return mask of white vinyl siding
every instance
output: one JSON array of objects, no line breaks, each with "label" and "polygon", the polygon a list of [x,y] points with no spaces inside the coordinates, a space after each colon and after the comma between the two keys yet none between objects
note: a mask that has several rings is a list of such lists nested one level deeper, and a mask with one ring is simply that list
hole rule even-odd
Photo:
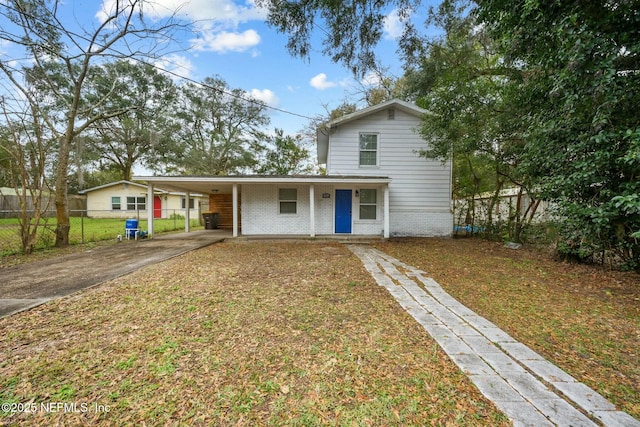
[{"label": "white vinyl siding", "polygon": [[[388,120],[388,110],[379,111],[350,122],[339,125],[332,133],[330,137],[327,165],[327,174],[335,175],[383,176],[391,178],[390,189],[390,209],[395,210],[426,210],[434,212],[450,212],[450,189],[451,169],[450,162],[443,165],[440,161],[426,159],[418,155],[419,150],[427,149],[427,142],[413,130],[419,128],[420,118],[399,109],[395,109],[394,120]],[[378,167],[368,168],[360,166],[360,146],[359,139],[361,134],[378,134]]]}]

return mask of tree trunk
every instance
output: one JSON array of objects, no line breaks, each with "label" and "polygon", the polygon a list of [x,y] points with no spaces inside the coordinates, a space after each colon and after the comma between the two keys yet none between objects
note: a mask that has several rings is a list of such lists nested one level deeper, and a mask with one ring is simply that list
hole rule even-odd
[{"label": "tree trunk", "polygon": [[55,194],[56,216],[57,223],[56,230],[56,236],[55,247],[65,247],[69,245],[69,233],[70,227],[68,203],[68,165],[70,153],[71,140],[73,139],[73,135],[72,131],[69,127],[61,140],[58,155],[58,163],[56,169],[56,181]]},{"label": "tree trunk", "polygon": [[122,170],[123,172],[123,179],[126,181],[131,181],[132,177],[132,166],[131,164],[128,164],[124,165]]}]

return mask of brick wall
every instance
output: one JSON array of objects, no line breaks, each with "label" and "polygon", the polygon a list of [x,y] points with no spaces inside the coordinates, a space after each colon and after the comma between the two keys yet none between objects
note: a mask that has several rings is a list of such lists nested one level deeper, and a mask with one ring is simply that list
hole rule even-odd
[{"label": "brick wall", "polygon": [[[308,186],[284,185],[280,186],[272,185],[243,185],[242,199],[244,208],[242,213],[244,226],[242,233],[248,235],[281,234],[298,234],[305,235],[309,234],[309,191]],[[278,188],[297,188],[297,214],[279,214]]]},{"label": "brick wall", "polygon": [[449,236],[452,234],[453,222],[453,215],[449,212],[436,212],[420,210],[390,210],[390,234],[392,237],[411,236],[420,236],[424,237],[441,236]]}]

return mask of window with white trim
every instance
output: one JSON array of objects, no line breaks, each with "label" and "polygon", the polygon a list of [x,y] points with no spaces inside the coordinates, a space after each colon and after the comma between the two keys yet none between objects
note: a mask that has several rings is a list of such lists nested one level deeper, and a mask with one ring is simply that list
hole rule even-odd
[{"label": "window with white trim", "polygon": [[118,196],[112,196],[111,199],[111,209],[114,210],[121,210],[121,198]]},{"label": "window with white trim", "polygon": [[130,211],[142,211],[146,210],[146,197],[144,196],[140,197],[132,196],[127,196],[127,210]]},{"label": "window with white trim", "polygon": [[378,166],[378,135],[371,133],[361,133],[359,137],[359,166]]},{"label": "window with white trim", "polygon": [[360,214],[359,218],[362,220],[373,220],[377,219],[377,189],[361,189],[359,193],[360,193]]},{"label": "window with white trim", "polygon": [[279,214],[297,214],[297,189],[293,188],[279,188]]}]

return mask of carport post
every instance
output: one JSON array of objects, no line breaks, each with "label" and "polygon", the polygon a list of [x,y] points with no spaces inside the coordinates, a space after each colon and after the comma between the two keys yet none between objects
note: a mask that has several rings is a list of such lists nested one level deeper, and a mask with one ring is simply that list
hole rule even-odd
[{"label": "carport post", "polygon": [[389,226],[390,228],[389,209],[389,184],[385,184],[384,191],[383,190],[384,196],[384,214],[383,212],[384,218],[384,225],[383,238],[390,238],[390,233]]},{"label": "carport post", "polygon": [[238,237],[238,184],[233,182],[232,193],[232,205],[233,237]]},{"label": "carport post", "polygon": [[154,233],[153,227],[154,213],[154,188],[152,183],[148,183],[147,204],[147,214],[148,236],[150,238],[152,238]]},{"label": "carport post", "polygon": [[310,221],[310,235],[311,237],[315,237],[315,194],[314,185],[310,183],[309,192],[309,199]]},{"label": "carport post", "polygon": [[185,205],[186,209],[185,216],[185,232],[190,232],[190,192],[186,192],[186,196]]}]

